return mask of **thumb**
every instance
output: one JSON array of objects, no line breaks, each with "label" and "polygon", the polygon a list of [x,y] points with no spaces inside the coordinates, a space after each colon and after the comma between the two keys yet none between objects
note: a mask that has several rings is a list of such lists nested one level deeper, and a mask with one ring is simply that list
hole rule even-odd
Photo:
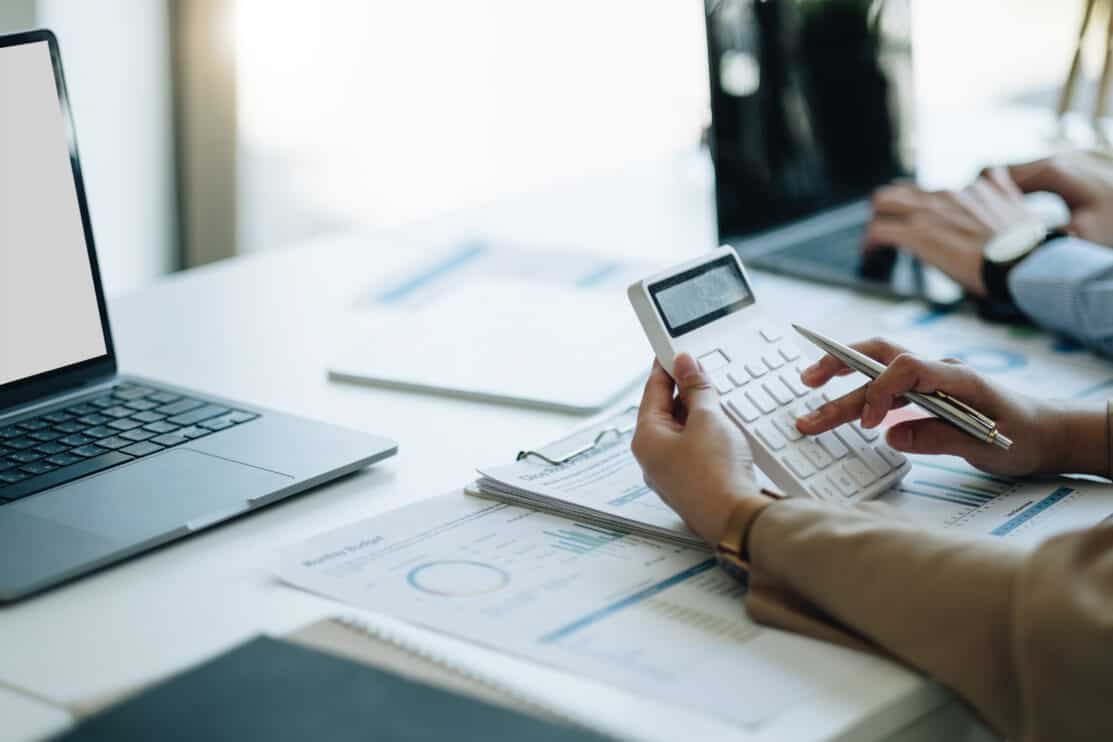
[{"label": "thumb", "polygon": [[674,359],[673,368],[673,375],[678,387],[678,395],[690,411],[698,409],[710,409],[718,406],[718,396],[706,374],[702,370],[696,361],[688,353],[681,353]]},{"label": "thumb", "polygon": [[944,421],[934,418],[929,418],[902,422],[889,429],[886,442],[893,448],[906,453],[956,455],[964,458],[978,453],[984,444]]}]

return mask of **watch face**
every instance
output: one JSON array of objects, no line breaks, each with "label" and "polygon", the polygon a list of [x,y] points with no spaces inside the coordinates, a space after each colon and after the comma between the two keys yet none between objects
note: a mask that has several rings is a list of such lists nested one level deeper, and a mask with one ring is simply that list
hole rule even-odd
[{"label": "watch face", "polygon": [[1047,229],[1041,222],[1031,221],[1015,225],[996,235],[984,247],[984,257],[989,261],[995,263],[1010,263],[1023,257],[1041,243],[1047,234]]}]

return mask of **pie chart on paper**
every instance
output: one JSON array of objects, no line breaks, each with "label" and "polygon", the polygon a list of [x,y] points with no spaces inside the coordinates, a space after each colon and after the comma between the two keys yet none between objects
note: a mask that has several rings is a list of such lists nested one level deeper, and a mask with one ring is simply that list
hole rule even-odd
[{"label": "pie chart on paper", "polygon": [[967,350],[955,354],[954,357],[961,361],[975,371],[987,374],[1003,373],[1022,368],[1028,364],[1027,359],[1019,353],[1007,350],[987,348]]},{"label": "pie chart on paper", "polygon": [[410,586],[420,592],[441,597],[469,597],[496,592],[509,584],[510,576],[505,570],[484,562],[465,560],[445,560],[427,562],[411,569],[407,576],[407,581]]}]

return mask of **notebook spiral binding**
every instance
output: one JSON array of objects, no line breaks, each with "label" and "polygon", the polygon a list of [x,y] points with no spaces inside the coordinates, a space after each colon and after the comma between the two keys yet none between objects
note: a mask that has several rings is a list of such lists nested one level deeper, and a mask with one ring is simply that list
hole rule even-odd
[{"label": "notebook spiral binding", "polygon": [[437,655],[414,641],[384,627],[375,625],[360,619],[348,616],[332,618],[335,623],[367,638],[384,643],[409,655],[416,660],[503,696],[518,704],[532,714],[574,727],[618,738],[615,734],[595,722],[591,722],[556,706],[546,700],[516,688],[494,676]]},{"label": "notebook spiral binding", "polygon": [[[559,466],[567,463],[597,448],[605,441],[609,439],[620,439],[634,430],[636,423],[636,419],[623,425],[610,426],[599,431],[592,441],[573,450],[559,458],[552,458],[539,451],[533,450],[520,451],[515,459],[519,461],[532,457],[537,458],[552,466]],[[635,406],[631,406],[611,419],[617,419],[629,415],[639,409]]]}]

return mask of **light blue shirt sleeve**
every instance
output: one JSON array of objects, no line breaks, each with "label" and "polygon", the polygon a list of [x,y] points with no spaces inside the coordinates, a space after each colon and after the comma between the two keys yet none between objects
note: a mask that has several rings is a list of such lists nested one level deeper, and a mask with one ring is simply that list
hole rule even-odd
[{"label": "light blue shirt sleeve", "polygon": [[1070,237],[1065,237],[1053,241],[1038,250],[1026,259],[1009,274],[1009,287],[1016,305],[1031,319],[1047,329],[1063,333],[1107,356],[1113,356],[1113,249]]}]

